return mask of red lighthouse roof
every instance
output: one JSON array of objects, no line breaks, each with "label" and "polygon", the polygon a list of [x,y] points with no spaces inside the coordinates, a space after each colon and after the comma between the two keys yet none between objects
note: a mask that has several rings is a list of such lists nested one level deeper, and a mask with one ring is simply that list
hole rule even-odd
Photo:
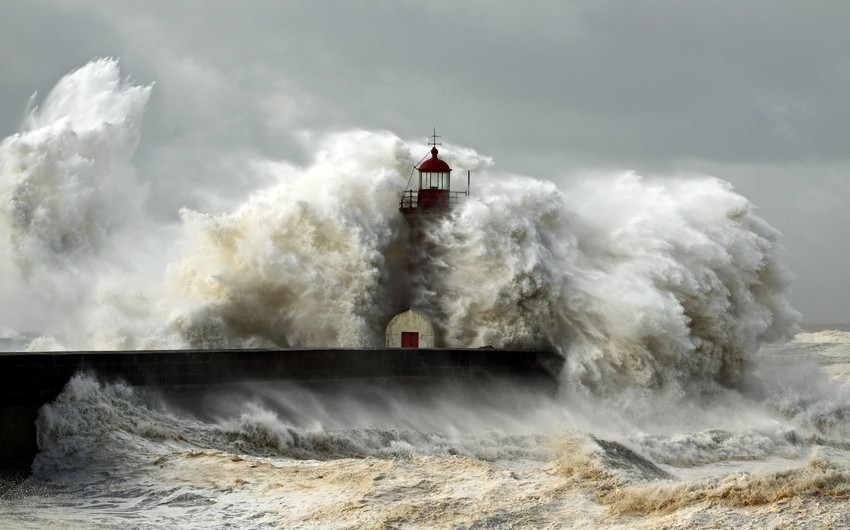
[{"label": "red lighthouse roof", "polygon": [[451,172],[451,169],[446,162],[437,157],[438,151],[436,147],[432,147],[431,152],[432,158],[429,159],[423,162],[418,168],[419,172]]}]

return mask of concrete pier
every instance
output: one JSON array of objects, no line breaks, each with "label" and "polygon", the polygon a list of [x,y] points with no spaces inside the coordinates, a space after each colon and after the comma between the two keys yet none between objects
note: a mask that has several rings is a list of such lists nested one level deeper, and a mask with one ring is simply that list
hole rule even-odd
[{"label": "concrete pier", "polygon": [[72,376],[79,372],[92,372],[105,381],[121,380],[131,385],[183,392],[230,384],[259,381],[406,380],[435,380],[498,377],[525,380],[546,390],[554,389],[564,359],[550,351],[483,349],[327,349],[175,350],[88,352],[0,353],[0,461],[5,469],[27,470],[37,450],[35,424],[38,408],[55,399]]}]

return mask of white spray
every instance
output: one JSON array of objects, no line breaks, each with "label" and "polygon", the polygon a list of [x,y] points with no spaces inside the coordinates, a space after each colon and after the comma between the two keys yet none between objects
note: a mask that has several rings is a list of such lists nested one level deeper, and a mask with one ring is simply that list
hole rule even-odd
[{"label": "white spray", "polygon": [[571,375],[587,385],[617,387],[633,385],[658,387],[677,379],[733,381],[761,341],[781,339],[793,327],[799,316],[786,302],[791,276],[781,263],[777,232],[754,214],[752,205],[723,182],[713,178],[649,181],[633,174],[595,178],[566,192],[549,183],[525,178],[502,180],[486,179],[480,192],[441,226],[434,239],[443,251],[449,315],[444,325],[453,344],[551,347],[566,353]]},{"label": "white spray", "polygon": [[[0,148],[2,235],[9,240],[3,266],[19,279],[1,291],[6,308],[22,293],[65,301],[65,306],[26,323],[63,347],[379,346],[386,322],[403,302],[405,223],[396,206],[414,158],[403,141],[388,132],[355,131],[326,136],[307,167],[265,160],[245,160],[245,171],[270,176],[276,184],[256,192],[230,213],[216,214],[184,210],[180,227],[155,226],[144,212],[144,189],[131,166],[142,112],[151,90],[121,80],[115,60],[98,60],[63,79],[40,108],[29,114],[22,132],[6,139]],[[482,171],[478,173],[473,195],[429,234],[441,257],[431,265],[442,275],[445,291],[435,300],[445,318],[438,324],[447,345],[465,347],[488,345],[554,348],[568,356],[568,377],[588,388],[659,387],[688,380],[734,382],[761,341],[777,339],[792,331],[799,316],[787,305],[790,275],[781,262],[777,232],[755,214],[750,203],[721,181],[710,178],[652,181],[630,174],[596,178],[566,191],[549,182]],[[470,150],[447,148],[444,153],[450,164],[488,161]],[[127,260],[142,249],[157,256]]]}]

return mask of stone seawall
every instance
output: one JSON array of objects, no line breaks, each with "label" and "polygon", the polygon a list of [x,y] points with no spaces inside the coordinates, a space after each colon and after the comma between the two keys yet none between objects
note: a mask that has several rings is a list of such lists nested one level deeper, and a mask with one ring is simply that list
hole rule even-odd
[{"label": "stone seawall", "polygon": [[35,420],[38,408],[56,398],[70,378],[77,372],[91,372],[105,380],[122,380],[134,386],[156,387],[166,392],[173,389],[183,392],[222,385],[256,381],[319,381],[372,379],[377,380],[477,378],[496,377],[524,379],[549,391],[556,387],[558,374],[563,364],[563,358],[551,352],[524,350],[484,349],[326,349],[176,350],[87,352],[0,353],[0,461],[5,469],[27,468],[36,452]]}]

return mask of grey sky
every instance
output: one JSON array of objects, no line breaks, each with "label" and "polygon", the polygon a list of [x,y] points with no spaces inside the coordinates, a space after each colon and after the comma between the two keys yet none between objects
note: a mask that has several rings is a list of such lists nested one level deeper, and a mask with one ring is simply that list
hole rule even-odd
[{"label": "grey sky", "polygon": [[441,1],[263,1],[147,2],[0,0],[0,136],[16,132],[31,93],[46,94],[59,78],[96,57],[119,57],[123,74],[142,84],[155,83],[136,161],[141,179],[152,182],[151,210],[163,217],[174,216],[179,206],[205,203],[196,181],[184,175],[203,175],[203,186],[212,193],[232,189],[233,197],[257,187],[239,172],[239,161],[251,154],[303,162],[303,135],[350,128],[387,129],[404,138],[423,138],[435,124],[448,140],[493,157],[498,170],[566,182],[589,170],[632,169],[643,175],[710,174],[729,181],[760,208],[761,215],[785,234],[788,262],[798,277],[793,301],[809,323],[850,322],[850,281],[846,279],[850,254],[850,183],[850,2],[730,1],[543,2]]}]

